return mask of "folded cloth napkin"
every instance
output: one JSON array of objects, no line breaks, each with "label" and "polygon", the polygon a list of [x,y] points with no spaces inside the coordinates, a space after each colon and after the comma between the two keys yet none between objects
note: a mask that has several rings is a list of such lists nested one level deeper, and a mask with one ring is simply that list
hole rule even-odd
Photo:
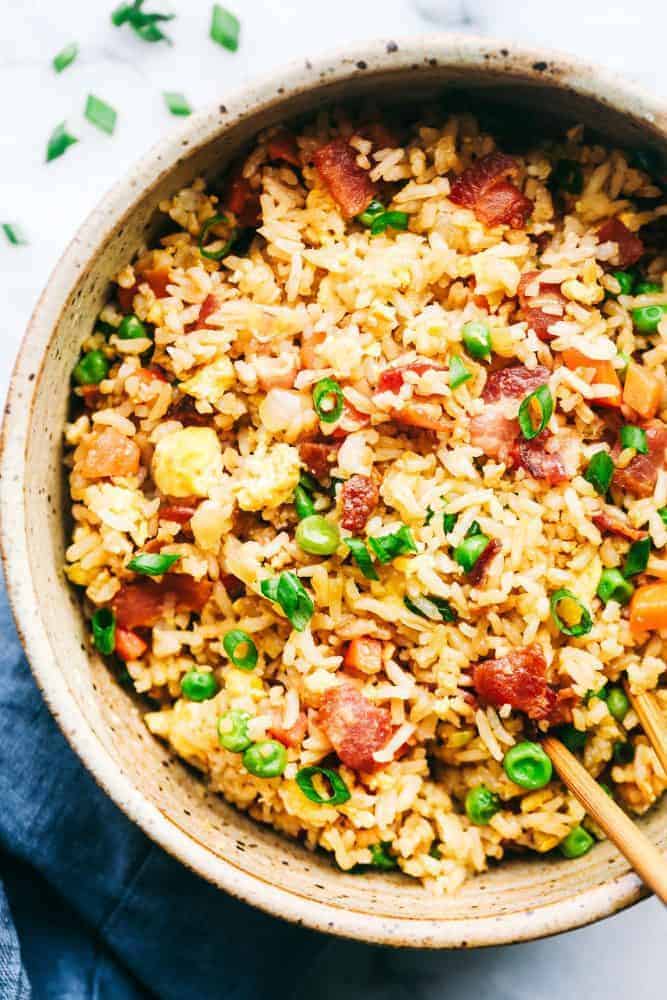
[{"label": "folded cloth napkin", "polygon": [[290,997],[328,939],[254,910],[198,878],[155,845],[117,809],[89,776],[58,730],[33,680],[14,627],[4,588],[0,579],[0,869],[5,885],[0,887],[0,997],[4,1000],[79,1000],[155,996],[166,999],[277,1000]]}]

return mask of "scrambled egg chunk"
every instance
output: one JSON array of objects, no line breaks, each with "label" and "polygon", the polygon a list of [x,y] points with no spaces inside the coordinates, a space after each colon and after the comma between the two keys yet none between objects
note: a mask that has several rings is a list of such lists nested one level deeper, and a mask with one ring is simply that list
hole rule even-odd
[{"label": "scrambled egg chunk", "polygon": [[153,458],[152,469],[154,481],[162,493],[173,497],[208,496],[210,491],[221,479],[223,470],[221,446],[216,433],[211,427],[186,427],[164,437],[157,444]]},{"label": "scrambled egg chunk", "polygon": [[235,374],[231,360],[227,357],[222,357],[217,359],[212,363],[202,368],[188,380],[181,382],[179,387],[182,391],[199,400],[215,404],[233,384],[235,380]]},{"label": "scrambled egg chunk", "polygon": [[237,500],[240,508],[247,511],[256,511],[266,508],[274,508],[290,501],[299,479],[300,464],[298,451],[288,444],[278,443],[267,452],[261,450],[245,458],[237,474],[236,490]]},{"label": "scrambled egg chunk", "polygon": [[103,524],[117,531],[126,532],[131,536],[136,545],[140,546],[144,544],[148,536],[149,520],[157,511],[160,502],[147,500],[140,491],[105,483],[88,486],[84,493],[84,503],[99,517]]}]

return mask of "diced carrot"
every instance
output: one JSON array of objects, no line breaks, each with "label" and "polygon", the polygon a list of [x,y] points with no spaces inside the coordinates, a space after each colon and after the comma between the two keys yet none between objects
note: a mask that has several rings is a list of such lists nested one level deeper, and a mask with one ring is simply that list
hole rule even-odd
[{"label": "diced carrot", "polygon": [[121,659],[125,661],[137,659],[144,653],[147,648],[146,642],[138,636],[135,632],[117,627],[115,634],[115,651]]},{"label": "diced carrot", "polygon": [[667,629],[667,583],[661,583],[643,585],[635,591],[630,606],[630,625],[633,632],[640,632],[652,630]]},{"label": "diced carrot", "polygon": [[618,374],[611,361],[590,358],[575,349],[571,348],[562,352],[562,358],[565,364],[569,369],[573,370],[580,367],[594,370],[592,385],[609,385],[615,387],[615,391],[608,397],[597,398],[591,401],[593,405],[599,405],[613,407],[620,407],[622,401],[620,380]]},{"label": "diced carrot", "polygon": [[645,419],[649,419],[655,416],[659,410],[662,397],[662,388],[660,382],[654,374],[642,366],[634,362],[630,362],[627,370],[623,392],[623,402]]},{"label": "diced carrot", "polygon": [[139,286],[143,283],[147,283],[151,288],[157,298],[167,297],[167,285],[170,281],[169,268],[162,267],[158,268],[149,268],[137,273],[137,282],[130,288],[117,287],[117,297],[122,313],[132,313],[134,297],[139,290]]},{"label": "diced carrot", "polygon": [[361,637],[350,640],[344,658],[344,667],[359,671],[366,674],[371,674],[379,672],[382,666],[382,656],[383,644],[381,640],[368,637]]}]

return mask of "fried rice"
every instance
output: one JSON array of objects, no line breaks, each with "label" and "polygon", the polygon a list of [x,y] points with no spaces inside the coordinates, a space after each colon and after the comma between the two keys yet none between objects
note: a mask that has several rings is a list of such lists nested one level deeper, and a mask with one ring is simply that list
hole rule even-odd
[{"label": "fried rice", "polygon": [[[93,644],[146,701],[145,724],[230,802],[305,844],[331,852],[341,869],[397,868],[439,891],[451,891],[510,852],[555,852],[575,835],[586,850],[600,833],[540,758],[539,735],[555,730],[626,809],[642,814],[662,795],[667,780],[621,687],[624,677],[635,692],[655,690],[663,708],[667,628],[667,378],[667,262],[661,185],[647,156],[605,147],[578,127],[510,154],[468,114],[445,115],[436,107],[395,120],[370,109],[324,111],[292,131],[278,127],[260,135],[247,155],[210,186],[202,178],[160,205],[169,232],[117,274],[115,292],[82,346],[65,437],[74,526],[64,572],[82,592]],[[513,748],[537,764],[528,781],[511,763]]]}]

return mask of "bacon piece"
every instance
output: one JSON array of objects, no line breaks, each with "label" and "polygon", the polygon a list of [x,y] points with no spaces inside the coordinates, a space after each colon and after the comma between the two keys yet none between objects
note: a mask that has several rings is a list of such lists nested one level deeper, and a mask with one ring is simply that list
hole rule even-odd
[{"label": "bacon piece", "polygon": [[[659,469],[665,466],[665,451],[667,447],[667,426],[661,420],[655,420],[643,426],[646,432],[648,451],[647,455],[637,454],[625,468],[616,468],[611,484],[638,497],[647,497],[652,495],[656,484]],[[621,449],[618,444],[612,453],[615,458]]]},{"label": "bacon piece", "polygon": [[518,295],[524,318],[529,328],[533,330],[540,340],[545,341],[552,340],[555,336],[549,332],[552,325],[562,319],[567,301],[558,284],[540,281],[537,295],[527,295],[527,289],[534,285],[539,276],[539,272],[534,270],[524,273],[521,277],[518,288]]},{"label": "bacon piece", "polygon": [[191,519],[196,511],[200,501],[197,497],[190,500],[179,500],[162,505],[159,512],[159,519],[174,522],[183,525],[187,524]]},{"label": "bacon piece", "polygon": [[385,745],[392,733],[391,714],[389,710],[374,705],[350,683],[345,683],[326,692],[318,716],[318,725],[324,730],[342,763],[356,771],[370,772],[379,768],[372,755]]},{"label": "bacon piece", "polygon": [[405,375],[410,372],[420,376],[430,370],[446,371],[445,367],[429,360],[417,360],[408,364],[387,368],[382,372],[378,381],[377,389],[377,393],[386,392],[398,393],[406,380]]},{"label": "bacon piece", "polygon": [[495,557],[502,549],[502,543],[497,539],[491,539],[488,544],[467,575],[467,579],[472,585],[477,586],[484,582],[487,573],[491,563]]},{"label": "bacon piece", "polygon": [[130,476],[138,473],[140,462],[140,449],[134,441],[112,427],[107,427],[101,433],[97,435],[88,448],[84,458],[79,465],[79,470],[86,479],[95,479],[120,476]]},{"label": "bacon piece", "polygon": [[533,478],[545,481],[551,486],[567,481],[570,477],[560,454],[557,450],[557,438],[545,431],[532,440],[520,439],[517,444],[515,458],[516,464],[524,468]]},{"label": "bacon piece", "polygon": [[138,659],[147,650],[147,644],[142,638],[132,631],[117,627],[115,631],[115,652],[125,662]]},{"label": "bacon piece", "polygon": [[606,221],[597,231],[597,236],[600,243],[613,242],[617,244],[618,251],[612,263],[616,266],[625,267],[635,264],[640,259],[644,252],[644,246],[641,239],[629,230],[619,218],[613,217]]},{"label": "bacon piece", "polygon": [[299,445],[299,455],[301,460],[308,470],[318,479],[322,479],[328,476],[330,464],[335,461],[337,449],[336,445],[311,442],[304,442]]},{"label": "bacon piece", "polygon": [[519,432],[518,421],[504,416],[501,409],[498,405],[489,405],[479,414],[473,417],[470,422],[470,436],[471,444],[476,448],[480,448],[487,457],[494,458],[507,464],[512,461],[515,442]]},{"label": "bacon piece", "polygon": [[593,522],[601,532],[617,535],[631,541],[637,541],[647,537],[647,532],[632,528],[625,518],[621,514],[621,512],[609,507],[605,507],[600,513],[592,517]]},{"label": "bacon piece", "polygon": [[521,228],[532,210],[533,202],[526,198],[518,188],[506,179],[510,176],[517,177],[519,170],[518,165],[512,157],[496,151],[477,160],[453,181],[449,197],[453,203],[473,210],[478,220],[491,227],[503,223],[509,224],[513,228]]},{"label": "bacon piece", "polygon": [[230,599],[234,601],[245,595],[245,585],[242,580],[230,573],[221,574],[220,581],[224,587]]},{"label": "bacon piece", "polygon": [[481,700],[497,708],[508,703],[513,708],[524,712],[533,720],[545,719],[550,715],[557,701],[557,693],[546,681],[546,661],[541,647],[536,644],[531,646],[513,650],[505,656],[480,662],[473,667],[473,684]]},{"label": "bacon piece", "polygon": [[184,327],[184,332],[189,333],[196,329],[208,328],[207,320],[211,315],[217,311],[219,304],[216,296],[209,293],[206,297],[200,307],[198,318]]},{"label": "bacon piece", "polygon": [[345,653],[343,662],[346,669],[365,674],[371,674],[378,673],[382,668],[383,641],[375,638],[364,636],[350,640]]},{"label": "bacon piece", "polygon": [[356,161],[357,154],[345,139],[337,138],[316,150],[313,157],[315,165],[330,193],[348,219],[363,213],[375,195],[376,191],[375,185],[371,182],[368,171],[359,167]]},{"label": "bacon piece", "polygon": [[538,365],[533,370],[521,365],[512,365],[489,373],[482,394],[482,398],[487,404],[512,399],[521,399],[548,381],[551,372],[545,367]]},{"label": "bacon piece", "polygon": [[134,297],[139,290],[141,284],[147,283],[158,299],[166,297],[168,293],[167,286],[170,282],[170,275],[168,266],[157,268],[147,268],[137,272],[137,280],[131,288],[123,288],[119,286],[117,290],[117,296],[122,313],[132,313]]},{"label": "bacon piece", "polygon": [[341,492],[342,498],[342,509],[341,526],[357,534],[363,530],[371,514],[377,505],[379,497],[378,487],[370,477],[355,473],[343,485]]},{"label": "bacon piece", "polygon": [[395,422],[405,426],[414,427],[439,433],[448,433],[451,429],[451,422],[433,414],[426,402],[413,402],[391,411],[391,417]]},{"label": "bacon piece", "polygon": [[210,426],[213,414],[202,414],[196,408],[195,402],[192,397],[185,395],[177,402],[171,405],[167,413],[167,418],[180,421],[186,427],[194,426],[199,427]]},{"label": "bacon piece", "polygon": [[282,160],[296,167],[300,167],[301,165],[297,143],[294,134],[285,128],[280,128],[268,141],[267,147],[269,158],[273,160]]},{"label": "bacon piece", "polygon": [[167,604],[173,602],[177,612],[193,612],[200,613],[210,596],[213,584],[206,580],[198,581],[186,574],[165,574],[161,582],[143,580],[123,585],[113,599],[111,605],[116,615],[117,624],[120,628],[130,630],[143,626],[150,627],[159,621]]},{"label": "bacon piece", "polygon": [[300,712],[296,722],[290,727],[286,729],[281,725],[279,719],[272,725],[268,729],[269,734],[288,748],[296,748],[300,746],[305,736],[307,729],[307,718],[304,712]]},{"label": "bacon piece", "polygon": [[242,174],[243,165],[239,164],[228,174],[226,190],[222,205],[236,216],[239,226],[246,228],[256,228],[261,220],[261,211],[258,193],[253,190],[249,182]]}]

